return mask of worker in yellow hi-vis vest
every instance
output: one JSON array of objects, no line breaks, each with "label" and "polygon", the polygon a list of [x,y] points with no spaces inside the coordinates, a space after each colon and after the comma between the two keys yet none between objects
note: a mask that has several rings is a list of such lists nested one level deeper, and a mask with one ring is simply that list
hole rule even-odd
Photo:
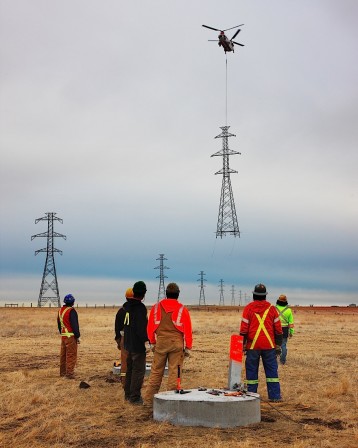
[{"label": "worker in yellow hi-vis vest", "polygon": [[276,307],[278,311],[283,331],[282,352],[280,356],[280,362],[282,365],[286,364],[287,354],[287,346],[288,338],[292,337],[294,333],[294,320],[292,311],[288,304],[287,295],[281,294],[278,299],[276,303]]},{"label": "worker in yellow hi-vis vest", "polygon": [[271,401],[281,401],[281,393],[278,375],[278,366],[276,356],[281,353],[282,335],[282,329],[280,320],[276,307],[266,301],[266,287],[262,284],[257,284],[253,292],[253,302],[249,303],[244,309],[240,329],[240,333],[244,338],[244,348],[246,351],[246,381],[249,392],[257,392],[259,382],[258,378],[259,362],[261,357],[264,366],[268,396]]},{"label": "worker in yellow hi-vis vest", "polygon": [[77,346],[80,342],[80,333],[79,329],[78,316],[76,311],[73,307],[75,300],[71,293],[64,297],[64,304],[58,313],[57,320],[58,328],[61,335],[60,371],[60,375],[69,379],[75,379],[74,370],[77,360]]}]

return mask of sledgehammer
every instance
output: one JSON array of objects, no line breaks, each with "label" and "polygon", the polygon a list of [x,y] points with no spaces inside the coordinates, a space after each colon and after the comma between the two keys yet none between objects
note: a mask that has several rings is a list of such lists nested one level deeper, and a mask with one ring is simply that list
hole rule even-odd
[{"label": "sledgehammer", "polygon": [[184,394],[192,392],[190,391],[186,391],[181,388],[181,369],[180,365],[178,365],[177,376],[177,388],[175,392],[180,394]]}]

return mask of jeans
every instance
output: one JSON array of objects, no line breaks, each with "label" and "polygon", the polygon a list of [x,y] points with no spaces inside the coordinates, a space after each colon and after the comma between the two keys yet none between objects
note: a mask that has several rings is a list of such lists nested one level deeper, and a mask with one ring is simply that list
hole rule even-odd
[{"label": "jeans", "polygon": [[280,360],[281,364],[285,364],[286,363],[287,351],[287,343],[288,339],[287,338],[283,338],[281,348],[282,352],[281,353]]},{"label": "jeans", "polygon": [[265,372],[268,395],[269,399],[273,400],[277,400],[281,399],[280,385],[278,375],[278,367],[275,349],[259,350],[251,350],[247,350],[245,368],[246,366],[246,378],[249,392],[257,392],[258,386],[258,375],[260,356],[262,360]]}]

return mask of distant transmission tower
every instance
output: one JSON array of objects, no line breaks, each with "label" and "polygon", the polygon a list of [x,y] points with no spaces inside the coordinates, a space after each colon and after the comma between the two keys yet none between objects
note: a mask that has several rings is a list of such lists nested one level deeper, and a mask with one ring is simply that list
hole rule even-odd
[{"label": "distant transmission tower", "polygon": [[223,281],[221,278],[220,283],[220,292],[219,307],[220,305],[224,306],[224,294],[223,296],[224,289],[223,285]]},{"label": "distant transmission tower", "polygon": [[204,283],[206,280],[205,278],[204,280],[204,275],[207,275],[202,271],[200,271],[200,279],[196,280],[199,281],[200,281],[200,291],[199,306],[204,305],[206,305],[205,298],[205,293],[204,289],[205,287]]},{"label": "distant transmission tower", "polygon": [[[38,306],[40,307],[45,306],[47,302],[52,303],[60,308],[60,298],[54,257],[54,253],[57,252],[62,255],[62,251],[54,247],[54,237],[60,237],[66,240],[66,236],[53,231],[54,221],[59,221],[63,224],[63,220],[55,216],[57,213],[46,213],[46,216],[35,220],[35,225],[40,221],[48,221],[48,230],[45,232],[31,236],[31,240],[37,237],[47,237],[47,247],[39,250],[35,251],[35,255],[41,252],[46,252],[46,259],[39,296],[38,301]],[[49,289],[53,294],[48,294]]]},{"label": "distant transmission tower", "polygon": [[231,306],[235,306],[235,288],[233,284],[231,290],[232,297],[231,302]]},{"label": "distant transmission tower", "polygon": [[221,126],[222,132],[214,138],[222,138],[222,150],[212,155],[211,157],[216,156],[222,156],[223,160],[223,168],[214,174],[222,174],[223,177],[218,218],[217,224],[216,237],[220,236],[221,238],[227,234],[229,234],[240,237],[240,233],[238,223],[235,205],[232,189],[230,175],[232,173],[236,173],[238,172],[229,168],[229,156],[242,153],[235,151],[229,149],[228,142],[228,137],[235,137],[235,135],[228,132],[229,126]]},{"label": "distant transmission tower", "polygon": [[242,292],[240,289],[239,294],[239,306],[242,306]]},{"label": "distant transmission tower", "polygon": [[166,295],[164,280],[164,279],[168,277],[164,275],[164,269],[169,269],[168,267],[164,266],[164,260],[168,259],[164,258],[164,254],[159,254],[159,258],[155,259],[160,261],[160,265],[154,268],[155,269],[159,269],[160,274],[155,278],[159,278],[161,280],[159,280],[158,301],[165,297]]}]

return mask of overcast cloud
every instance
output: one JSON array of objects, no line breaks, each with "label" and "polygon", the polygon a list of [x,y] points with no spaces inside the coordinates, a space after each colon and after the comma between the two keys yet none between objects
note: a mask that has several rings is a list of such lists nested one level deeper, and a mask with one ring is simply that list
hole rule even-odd
[{"label": "overcast cloud", "polygon": [[[231,285],[249,296],[255,283],[264,282],[273,294],[288,292],[296,303],[358,303],[357,283],[358,265],[357,149],[358,135],[358,4],[355,0],[249,1],[153,1],[41,0],[0,0],[0,43],[1,87],[0,97],[1,207],[0,303],[10,300],[37,302],[45,258],[43,253],[34,258],[34,251],[46,246],[46,239],[29,240],[32,235],[46,231],[46,222],[34,223],[47,212],[56,212],[64,224],[56,223],[55,231],[67,235],[67,240],[56,239],[56,245],[64,254],[55,258],[61,295],[70,291],[82,301],[104,302],[122,298],[128,284],[140,278],[148,282],[148,303],[157,298],[158,254],[165,253],[168,280],[182,284],[182,301],[198,302],[198,274],[202,269],[206,274],[208,303],[218,303],[220,278],[225,281],[227,302],[231,301]],[[225,53],[212,41],[218,33],[201,27],[202,23],[217,28],[226,28],[245,23],[236,40],[246,45],[228,56],[228,124],[236,137],[229,140],[230,148],[242,154],[230,157],[230,166],[239,172],[230,176],[242,238],[215,239],[222,176],[213,174],[222,168],[221,158],[209,156],[221,149],[220,126],[225,125]]]}]

